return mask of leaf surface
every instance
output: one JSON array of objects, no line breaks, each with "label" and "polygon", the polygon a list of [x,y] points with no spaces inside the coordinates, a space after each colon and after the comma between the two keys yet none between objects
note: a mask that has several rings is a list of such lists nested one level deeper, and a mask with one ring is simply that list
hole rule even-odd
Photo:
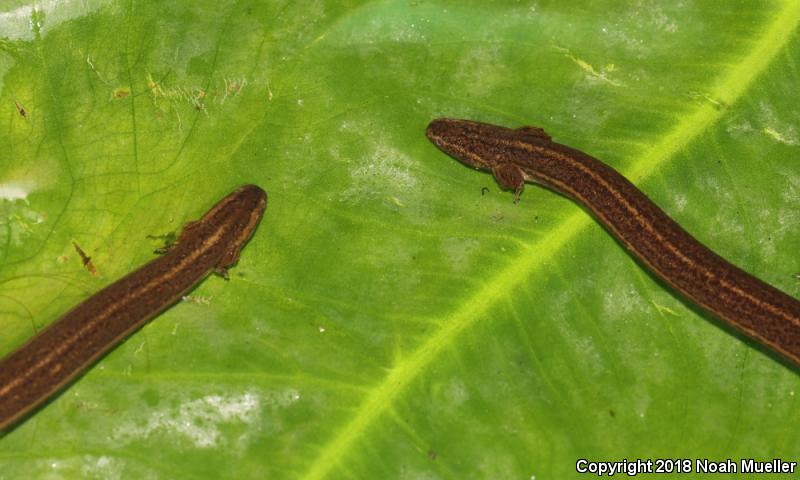
[{"label": "leaf surface", "polygon": [[[543,128],[557,141],[585,151],[619,169],[697,238],[734,263],[796,297],[800,297],[800,213],[800,99],[797,92],[800,4],[793,1],[680,2],[626,1],[451,2],[447,1],[299,2],[85,0],[5,3],[0,16],[0,354],[6,354],[89,295],[150,259],[159,235],[175,232],[241,183],[256,183],[270,192],[268,211],[228,282],[214,276],[121,345],[38,413],[0,439],[0,478],[548,478],[574,478],[577,460],[797,458],[798,373],[685,301],[646,272],[580,206],[531,184],[518,204],[487,175],[469,170],[436,149],[423,135],[428,121],[443,116]],[[72,241],[92,257],[97,277],[83,268]]]}]

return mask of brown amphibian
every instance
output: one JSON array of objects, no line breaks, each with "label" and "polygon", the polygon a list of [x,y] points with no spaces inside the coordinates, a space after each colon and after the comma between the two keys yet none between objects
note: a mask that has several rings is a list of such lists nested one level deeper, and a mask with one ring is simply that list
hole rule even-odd
[{"label": "brown amphibian", "polygon": [[438,119],[430,122],[426,133],[429,139],[442,150],[470,167],[491,172],[501,187],[515,191],[515,199],[519,200],[525,181],[543,185],[581,204],[643,264],[654,274],[693,302],[725,322],[800,366],[800,301],[773,287],[735,266],[703,245],[666,214],[641,191],[614,169],[581,151],[554,142],[540,127],[525,127],[513,129],[466,120]]},{"label": "brown amphibian", "polygon": [[266,207],[267,195],[262,189],[254,185],[245,185],[224,197],[200,219],[185,225],[176,243],[161,256],[96,293],[58,319],[0,362],[0,431],[8,428],[59,391],[109,351],[155,316],[173,304],[212,272],[227,276],[227,269],[237,262],[241,250],[255,230]]}]

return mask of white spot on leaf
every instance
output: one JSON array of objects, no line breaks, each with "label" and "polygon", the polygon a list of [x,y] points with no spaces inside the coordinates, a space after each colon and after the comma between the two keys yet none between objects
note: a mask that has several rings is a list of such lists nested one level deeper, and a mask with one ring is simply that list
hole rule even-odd
[{"label": "white spot on leaf", "polygon": [[[214,394],[183,402],[175,407],[170,407],[150,412],[144,420],[130,421],[116,429],[112,435],[115,440],[130,442],[138,440],[147,440],[153,437],[176,437],[187,441],[195,448],[212,448],[233,443],[237,446],[244,447],[253,428],[259,425],[264,406],[285,408],[297,402],[301,395],[293,388],[265,397],[256,392],[248,392],[241,394]],[[222,429],[229,430],[238,425],[240,431],[245,430],[238,438],[231,439],[223,435]]]},{"label": "white spot on leaf", "polygon": [[0,184],[0,244],[9,243],[14,246],[21,245],[29,235],[33,233],[36,226],[44,221],[44,216],[30,207],[27,199],[32,189],[21,183]]},{"label": "white spot on leaf", "polygon": [[354,166],[351,171],[351,186],[340,195],[343,200],[348,200],[359,197],[373,199],[388,196],[392,193],[406,193],[417,186],[417,179],[409,170],[413,162],[409,157],[395,149],[381,144],[377,149],[366,156],[360,164]]},{"label": "white spot on leaf", "polygon": [[471,260],[475,252],[479,250],[481,244],[478,240],[470,238],[445,238],[442,243],[442,248],[448,260],[453,271],[458,272],[466,271],[471,264]]}]

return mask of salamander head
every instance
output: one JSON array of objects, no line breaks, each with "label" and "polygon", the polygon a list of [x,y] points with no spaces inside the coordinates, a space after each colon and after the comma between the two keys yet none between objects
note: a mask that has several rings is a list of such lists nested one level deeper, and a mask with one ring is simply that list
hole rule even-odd
[{"label": "salamander head", "polygon": [[443,151],[467,165],[480,170],[490,170],[495,166],[508,160],[509,152],[515,150],[514,146],[521,142],[539,145],[550,143],[550,138],[542,129],[535,127],[523,127],[516,130],[484,123],[466,120],[442,118],[431,121],[426,130],[426,136]]}]

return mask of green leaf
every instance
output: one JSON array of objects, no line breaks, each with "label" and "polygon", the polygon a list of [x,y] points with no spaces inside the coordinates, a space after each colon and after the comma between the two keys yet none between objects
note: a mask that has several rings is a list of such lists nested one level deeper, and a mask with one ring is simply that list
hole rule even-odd
[{"label": "green leaf", "polygon": [[[441,116],[542,127],[558,141],[583,150],[619,169],[699,239],[738,265],[796,297],[800,297],[800,214],[800,96],[797,92],[800,3],[790,1],[470,1],[300,2],[78,0],[5,3],[0,18],[0,355],[11,351],[82,299],[152,258],[159,241],[147,237],[175,232],[241,183],[256,183],[270,192],[268,211],[228,282],[214,276],[107,356],[71,387],[0,440],[0,478],[575,478],[576,460],[798,458],[798,372],[689,304],[642,269],[583,209],[543,188],[528,186],[519,205],[486,174],[471,171],[437,150],[423,135],[429,120]],[[98,276],[84,269],[72,241],[90,255]]]}]

